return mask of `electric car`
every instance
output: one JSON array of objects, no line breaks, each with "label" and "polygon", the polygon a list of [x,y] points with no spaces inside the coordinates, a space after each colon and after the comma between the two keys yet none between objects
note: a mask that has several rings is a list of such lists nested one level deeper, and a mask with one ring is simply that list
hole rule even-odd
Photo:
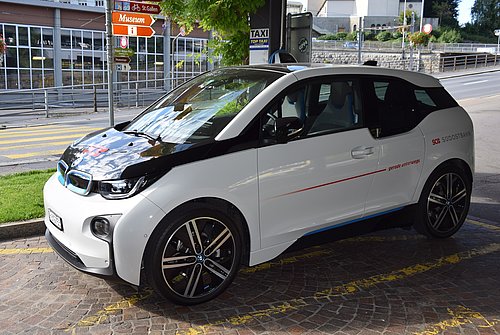
[{"label": "electric car", "polygon": [[424,74],[369,66],[294,65],[278,64],[221,68],[198,76],[168,93],[130,121],[89,134],[76,141],[66,149],[57,165],[57,171],[44,186],[46,238],[57,253],[75,268],[94,275],[119,279],[138,286],[147,281],[159,294],[179,304],[197,304],[213,299],[228,287],[242,264],[252,266],[275,258],[302,238],[354,223],[370,225],[373,218],[411,209],[411,222],[417,231],[430,237],[445,238],[454,234],[463,224],[469,208],[474,168],[474,134],[471,119],[435,78]]}]

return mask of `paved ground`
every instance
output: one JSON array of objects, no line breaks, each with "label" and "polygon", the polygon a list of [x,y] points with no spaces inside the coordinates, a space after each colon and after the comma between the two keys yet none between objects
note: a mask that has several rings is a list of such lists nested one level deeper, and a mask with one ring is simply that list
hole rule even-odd
[{"label": "paved ground", "polygon": [[146,334],[376,334],[409,334],[420,335],[443,334],[500,334],[500,278],[497,273],[500,262],[500,225],[470,220],[453,238],[438,241],[424,238],[411,231],[397,229],[384,231],[287,254],[272,261],[253,268],[243,268],[225,294],[213,301],[199,306],[181,307],[164,300],[147,289],[140,291],[126,285],[107,283],[103,280],[85,275],[69,267],[49,249],[43,237],[0,242],[0,329],[2,334],[116,334],[123,333]]}]

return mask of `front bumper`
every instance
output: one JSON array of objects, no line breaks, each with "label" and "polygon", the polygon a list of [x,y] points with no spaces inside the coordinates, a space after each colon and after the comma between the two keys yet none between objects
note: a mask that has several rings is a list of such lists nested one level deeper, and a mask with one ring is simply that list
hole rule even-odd
[{"label": "front bumper", "polygon": [[[47,182],[44,187],[45,223],[47,230],[46,235],[47,239],[56,252],[71,265],[80,270],[94,275],[120,279],[135,285],[139,285],[142,258],[149,236],[165,213],[141,194],[136,195],[130,198],[118,200],[106,200],[98,194],[91,194],[84,196],[74,193],[62,185],[54,174]],[[96,217],[107,217],[111,223],[111,232],[106,238],[94,235],[92,231],[92,220]],[[59,217],[63,223],[58,227],[50,221],[55,216]]]},{"label": "front bumper", "polygon": [[[113,258],[111,257],[109,261],[109,266],[104,268],[97,268],[87,267],[78,256],[77,254],[76,254],[65,246],[54,237],[48,229],[45,231],[45,236],[50,246],[54,249],[56,253],[68,263],[75,268],[81,271],[100,277],[108,279],[113,279],[117,280],[119,279],[115,272]],[[112,253],[112,248],[110,245],[110,253]]]}]

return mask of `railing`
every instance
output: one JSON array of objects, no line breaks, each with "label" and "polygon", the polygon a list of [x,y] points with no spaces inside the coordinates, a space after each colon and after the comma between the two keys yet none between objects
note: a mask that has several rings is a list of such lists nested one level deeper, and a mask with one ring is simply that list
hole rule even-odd
[{"label": "railing", "polygon": [[456,56],[441,57],[440,62],[440,72],[474,69],[485,67],[500,65],[500,56],[496,54],[474,54],[470,55]]},{"label": "railing", "polygon": [[[96,112],[99,107],[108,107],[107,84],[95,84],[55,87],[41,89],[0,91],[0,116],[6,116],[11,114],[9,112],[17,114],[24,112],[42,112],[48,117],[50,112],[55,112],[58,110],[64,110],[83,107],[92,109]],[[119,107],[143,107],[152,103],[168,91],[170,87],[174,87],[191,78],[177,78],[173,81],[170,79],[163,79],[142,81],[114,82],[114,89],[113,104]]]},{"label": "railing", "polygon": [[[461,43],[430,43],[421,49],[422,52],[430,52],[432,51],[450,53],[454,52],[459,53],[465,53],[486,52],[499,53],[499,51],[496,44]],[[313,50],[357,50],[357,43],[352,41],[322,40],[316,40],[313,41]],[[402,41],[396,42],[363,41],[362,50],[367,51],[402,51]],[[408,46],[408,41],[405,45]]]}]

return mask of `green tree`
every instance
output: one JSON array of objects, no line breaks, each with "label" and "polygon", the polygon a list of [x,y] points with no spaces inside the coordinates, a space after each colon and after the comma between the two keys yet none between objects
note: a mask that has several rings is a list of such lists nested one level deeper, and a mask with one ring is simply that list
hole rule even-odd
[{"label": "green tree", "polygon": [[249,49],[249,31],[250,29],[248,21],[249,14],[254,13],[265,4],[265,0],[254,0],[250,1],[242,0],[162,0],[161,5],[162,11],[166,16],[170,17],[173,22],[186,27],[188,33],[197,25],[206,31],[210,30],[214,31],[214,39],[211,43],[215,55],[221,55],[223,65],[241,64],[247,62]]},{"label": "green tree", "polygon": [[457,28],[458,26],[458,19],[457,21],[458,13],[458,0],[439,0],[437,1],[432,1],[432,11],[431,16],[439,18],[439,24],[442,26]]},{"label": "green tree", "polygon": [[477,27],[477,31],[490,35],[494,29],[500,29],[500,1],[496,0],[476,0],[471,10],[471,14],[473,25]]}]

